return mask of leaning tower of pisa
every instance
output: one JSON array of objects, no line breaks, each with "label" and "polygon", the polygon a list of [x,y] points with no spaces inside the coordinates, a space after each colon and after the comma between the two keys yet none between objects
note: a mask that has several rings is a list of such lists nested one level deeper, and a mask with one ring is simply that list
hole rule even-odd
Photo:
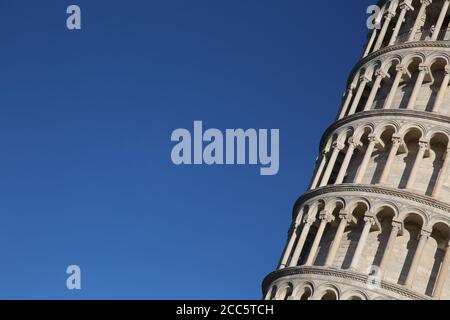
[{"label": "leaning tower of pisa", "polygon": [[362,58],[351,71],[347,88],[337,120],[326,130],[320,143],[320,154],[310,188],[296,202],[293,212],[293,219],[285,249],[277,269],[263,280],[264,299],[288,300],[450,299],[450,280],[448,276],[450,260],[450,87],[450,0],[382,0],[378,4],[382,9],[377,19],[380,28],[370,31]]}]

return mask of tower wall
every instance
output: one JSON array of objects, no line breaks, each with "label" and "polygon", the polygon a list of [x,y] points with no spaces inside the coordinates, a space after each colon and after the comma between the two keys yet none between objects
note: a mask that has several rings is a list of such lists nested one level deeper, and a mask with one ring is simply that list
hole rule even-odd
[{"label": "tower wall", "polygon": [[381,28],[370,31],[362,58],[351,71],[337,120],[326,130],[320,143],[320,152],[310,188],[295,204],[286,246],[277,269],[262,282],[265,299],[333,300],[362,299],[450,299],[450,281],[448,276],[450,264],[450,42],[450,0],[393,0],[378,2],[382,9],[377,19]]}]

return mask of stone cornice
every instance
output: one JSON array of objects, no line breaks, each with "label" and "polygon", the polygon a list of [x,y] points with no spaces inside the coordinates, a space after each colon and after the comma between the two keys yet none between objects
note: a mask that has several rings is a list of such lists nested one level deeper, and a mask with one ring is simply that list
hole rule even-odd
[{"label": "stone cornice", "polygon": [[352,69],[349,77],[347,83],[347,88],[352,81],[354,76],[354,75],[364,64],[373,59],[379,56],[390,52],[404,49],[419,48],[445,48],[450,49],[450,41],[416,41],[414,42],[407,42],[403,43],[382,48],[376,51],[371,53],[365,57],[360,60]]},{"label": "stone cornice", "polygon": [[450,213],[450,205],[446,203],[429,196],[419,194],[404,190],[387,187],[383,186],[383,187],[372,185],[341,184],[343,185],[332,185],[323,187],[313,190],[311,190],[302,195],[295,203],[293,211],[293,220],[296,216],[300,205],[313,198],[321,195],[338,192],[338,193],[347,192],[361,192],[382,195],[399,198],[415,202],[416,203],[445,211]]},{"label": "stone cornice", "polygon": [[[348,270],[340,270],[323,267],[290,267],[292,268],[287,268],[270,273],[264,280],[262,286],[263,292],[267,292],[270,285],[275,281],[283,277],[299,275],[316,275],[328,277],[337,278],[358,282],[362,284],[366,284],[369,283],[369,276]],[[431,300],[431,298],[423,295],[418,294],[400,285],[391,283],[386,281],[381,281],[380,285],[382,289],[413,300]]]},{"label": "stone cornice", "polygon": [[360,112],[350,116],[345,117],[335,122],[325,130],[320,142],[320,152],[324,149],[327,139],[333,131],[342,126],[353,121],[366,118],[375,117],[379,118],[385,116],[398,116],[409,117],[417,119],[422,119],[436,121],[444,123],[450,126],[450,117],[434,113],[424,111],[420,111],[401,109],[391,109],[387,110],[375,110]]}]

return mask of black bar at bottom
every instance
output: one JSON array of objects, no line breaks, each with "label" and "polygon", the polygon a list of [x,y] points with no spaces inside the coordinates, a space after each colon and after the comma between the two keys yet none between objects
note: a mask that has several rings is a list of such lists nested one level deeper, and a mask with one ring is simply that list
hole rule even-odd
[{"label": "black bar at bottom", "polygon": [[402,314],[407,311],[414,312],[415,308],[430,307],[431,303],[433,308],[441,306],[447,309],[448,304],[435,301],[236,301],[231,300],[223,301],[175,301],[160,300],[154,301],[110,301],[95,301],[91,300],[87,301],[74,300],[70,301],[32,301],[0,301],[0,308],[3,313],[13,312],[15,320],[21,313],[35,315],[55,315],[57,319],[71,318],[86,319],[99,315],[101,320],[110,315],[115,319],[157,319],[225,319],[229,318],[248,319],[278,319],[305,318],[314,313],[314,319],[321,315],[326,315],[330,312],[339,318],[340,315],[350,318],[366,319],[360,315],[373,311],[381,312],[386,305],[393,304],[393,310],[401,310]]}]

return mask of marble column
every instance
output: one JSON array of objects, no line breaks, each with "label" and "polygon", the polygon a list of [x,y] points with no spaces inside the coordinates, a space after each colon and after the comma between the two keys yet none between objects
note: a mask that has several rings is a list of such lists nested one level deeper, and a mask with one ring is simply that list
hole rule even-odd
[{"label": "marble column", "polygon": [[387,264],[389,263],[391,257],[392,251],[395,245],[396,240],[400,231],[403,225],[399,222],[394,221],[392,224],[392,227],[389,238],[387,243],[382,257],[380,262],[379,271],[381,275],[382,279],[384,279],[387,268]]},{"label": "marble column", "polygon": [[375,223],[375,222],[374,218],[370,216],[365,216],[364,219],[365,224],[359,240],[358,244],[351,262],[350,269],[357,269],[361,256],[367,241],[368,236],[372,227]]},{"label": "marble column", "polygon": [[405,17],[407,12],[411,10],[412,11],[413,10],[412,6],[404,1],[400,6],[401,11],[400,12],[397,22],[392,35],[389,42],[389,46],[394,45],[402,26],[405,21]]},{"label": "marble column", "polygon": [[437,198],[439,197],[442,190],[443,185],[447,179],[449,166],[450,164],[450,149],[447,149],[444,156],[444,161],[443,163],[437,179],[435,185],[433,192],[432,197]]},{"label": "marble column", "polygon": [[382,45],[385,38],[385,36],[391,21],[394,16],[395,18],[395,12],[388,11],[385,15],[385,19],[382,28],[378,37],[378,39],[374,48],[374,51],[376,51],[380,49]]},{"label": "marble column", "polygon": [[318,229],[308,257],[306,262],[305,265],[308,266],[312,266],[314,263],[320,243],[322,239],[326,226],[332,221],[333,217],[332,218],[332,213],[324,212],[320,215],[320,218],[321,222]]},{"label": "marble column", "polygon": [[424,249],[428,239],[430,235],[430,231],[422,230],[419,237],[419,242],[414,255],[405,283],[405,287],[411,288],[414,281],[418,266],[419,266]]},{"label": "marble column", "polygon": [[387,77],[389,78],[389,75],[385,73],[385,72],[381,70],[377,70],[375,74],[376,78],[375,80],[371,91],[363,111],[369,111],[371,108],[373,104],[377,94],[381,86],[381,83],[383,79]]},{"label": "marble column", "polygon": [[392,104],[396,95],[401,79],[402,81],[403,75],[407,73],[407,68],[402,65],[398,65],[396,68],[397,72],[394,80],[389,94],[387,98],[383,107],[383,109],[390,109],[392,106]]},{"label": "marble column", "polygon": [[289,265],[289,267],[293,267],[297,266],[301,254],[311,227],[312,225],[315,221],[315,214],[314,214],[304,220],[304,225],[301,233],[297,243],[296,247]]},{"label": "marble column", "polygon": [[376,38],[378,34],[378,29],[374,28],[373,30],[365,51],[363,55],[363,58],[369,55],[369,53],[373,50],[371,50]]},{"label": "marble column", "polygon": [[445,0],[438,19],[435,26],[435,29],[432,36],[431,41],[435,41],[437,40],[443,24],[445,18],[447,14],[450,2],[450,0]]},{"label": "marble column", "polygon": [[432,3],[432,0],[421,0],[421,6],[420,8],[413,27],[412,28],[410,32],[410,35],[408,39],[408,42],[414,41],[415,40],[415,36],[419,28],[422,21],[423,16],[426,14],[426,10],[428,6]]},{"label": "marble column", "polygon": [[345,146],[341,144],[337,143],[333,143],[333,151],[329,161],[325,172],[321,182],[320,187],[326,186],[328,183],[335,165],[338,156],[341,151]]},{"label": "marble column", "polygon": [[441,106],[447,90],[448,86],[450,82],[450,68],[446,67],[444,73],[445,71],[445,74],[437,96],[433,107],[432,112],[439,112]]},{"label": "marble column", "polygon": [[328,253],[325,264],[326,267],[330,267],[333,265],[335,257],[339,248],[343,235],[348,224],[350,218],[350,214],[346,213],[341,213],[339,216],[340,220],[341,219],[337,230],[333,241]]},{"label": "marble column", "polygon": [[354,183],[359,185],[362,181],[366,172],[369,163],[376,145],[377,141],[376,137],[374,136],[369,136],[369,140],[368,138],[369,143],[367,147],[365,155],[359,169],[358,169],[356,177]]},{"label": "marble column", "polygon": [[362,78],[361,76],[359,87],[353,101],[352,105],[348,114],[348,116],[352,115],[355,113],[360,102],[365,89],[368,83],[369,81],[370,83],[370,78],[363,76]]},{"label": "marble column", "polygon": [[348,90],[346,96],[345,100],[341,109],[341,111],[338,117],[338,121],[339,120],[345,117],[346,114],[350,105],[351,99],[352,101],[354,91],[356,87],[353,83]]},{"label": "marble column", "polygon": [[417,154],[416,159],[410,174],[406,188],[409,189],[413,189],[414,187],[417,176],[417,174],[419,170],[424,157],[429,145],[428,141],[420,140],[419,143],[419,149]]},{"label": "marble column", "polygon": [[400,147],[402,139],[398,136],[393,136],[392,139],[392,144],[391,149],[386,162],[380,179],[379,184],[386,184],[387,181],[389,177],[393,163]]},{"label": "marble column", "polygon": [[318,167],[313,180],[310,187],[310,190],[312,190],[316,188],[319,182],[321,176],[325,167],[327,161],[326,152],[327,151],[323,151],[321,157],[320,163]]},{"label": "marble column", "polygon": [[450,243],[447,243],[445,249],[445,253],[440,269],[436,282],[433,294],[434,299],[435,298],[441,298],[443,289],[448,276],[450,263]]},{"label": "marble column", "polygon": [[296,222],[291,228],[291,232],[289,234],[289,240],[287,244],[281,261],[279,265],[278,269],[282,269],[286,267],[290,256],[292,252],[293,247],[295,243],[296,237],[297,239],[298,227],[299,226]]},{"label": "marble column", "polygon": [[413,110],[417,101],[418,96],[422,87],[425,77],[430,71],[429,67],[425,65],[420,65],[419,68],[419,73],[412,93],[408,104],[407,107],[408,110]]},{"label": "marble column", "polygon": [[345,157],[342,164],[337,178],[335,184],[342,184],[344,180],[346,174],[351,160],[353,156],[355,149],[360,146],[360,143],[355,142],[353,138],[350,138],[349,141],[348,149],[347,149]]}]

